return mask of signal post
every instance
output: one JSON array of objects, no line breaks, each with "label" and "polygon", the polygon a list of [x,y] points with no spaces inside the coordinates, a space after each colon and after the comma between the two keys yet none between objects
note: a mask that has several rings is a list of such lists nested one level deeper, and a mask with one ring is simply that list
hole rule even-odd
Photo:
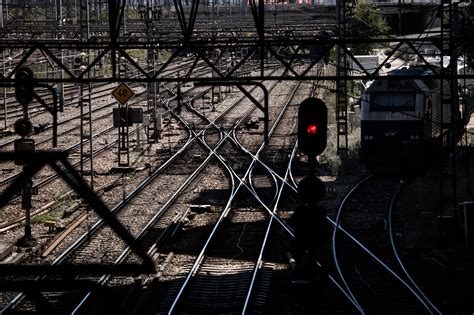
[{"label": "signal post", "polygon": [[[310,241],[313,230],[321,230],[325,225],[325,210],[317,204],[324,198],[325,192],[325,188],[324,184],[315,174],[317,162],[315,158],[325,150],[327,142],[327,108],[325,104],[322,100],[315,98],[308,98],[301,103],[298,113],[298,144],[299,148],[308,158],[308,174],[300,183],[298,189],[298,194],[302,203],[295,211],[295,229],[296,234],[295,238],[298,249],[312,256],[315,244],[319,243],[322,240],[316,239],[312,245]],[[296,264],[302,265],[304,259],[300,258],[301,262]]]},{"label": "signal post", "polygon": [[321,297],[325,286],[324,282],[327,276],[317,264],[327,243],[326,209],[318,204],[325,196],[325,184],[315,175],[317,164],[316,157],[325,150],[327,141],[327,107],[322,100],[315,98],[308,98],[301,103],[298,113],[298,145],[301,152],[308,156],[308,175],[301,180],[298,186],[298,195],[301,203],[295,210],[291,218],[296,233],[292,247],[293,260],[295,267],[290,283],[295,304],[306,313],[313,313],[322,301],[314,300]]},{"label": "signal post", "polygon": [[[21,138],[14,141],[14,152],[16,157],[15,162],[16,165],[23,165],[24,172],[29,162],[28,159],[35,150],[35,143],[33,139],[28,138],[33,129],[32,123],[30,121],[28,115],[28,105],[32,100],[34,96],[34,76],[32,70],[26,67],[23,67],[18,70],[15,76],[15,95],[16,99],[23,107],[23,118],[18,119],[14,124],[14,130]],[[25,209],[25,224],[24,237],[20,239],[18,244],[22,246],[31,246],[35,241],[32,235],[31,227],[30,212],[32,205],[31,195],[38,193],[33,188],[33,184],[31,178],[28,178],[24,183],[21,193],[22,197],[22,208]]]}]

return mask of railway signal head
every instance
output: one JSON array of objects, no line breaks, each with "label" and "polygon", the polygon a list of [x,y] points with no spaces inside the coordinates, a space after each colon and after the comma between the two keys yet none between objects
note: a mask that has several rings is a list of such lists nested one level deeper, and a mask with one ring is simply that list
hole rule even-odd
[{"label": "railway signal head", "polygon": [[76,70],[80,70],[82,71],[86,69],[85,65],[87,54],[84,52],[82,52],[80,53],[74,57],[74,69]]},{"label": "railway signal head", "polygon": [[301,103],[298,114],[298,144],[301,151],[310,156],[316,156],[320,154],[325,150],[327,142],[327,108],[324,102],[317,98],[308,98]]},{"label": "railway signal head", "polygon": [[33,127],[31,123],[28,119],[24,118],[20,118],[22,119],[18,119],[14,124],[14,129],[17,134],[23,137],[27,136],[32,133]]},{"label": "railway signal head", "polygon": [[33,72],[30,68],[22,67],[16,72],[15,77],[15,95],[16,99],[20,104],[25,105],[29,104],[32,100],[34,95],[34,84],[33,79],[34,77]]}]

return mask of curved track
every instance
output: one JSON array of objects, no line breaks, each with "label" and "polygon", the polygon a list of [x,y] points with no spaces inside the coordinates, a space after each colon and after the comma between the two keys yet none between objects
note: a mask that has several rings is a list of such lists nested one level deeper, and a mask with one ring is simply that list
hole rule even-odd
[{"label": "curved track", "polygon": [[[440,314],[439,310],[423,293],[410,276],[404,267],[402,261],[395,248],[393,240],[392,213],[396,197],[400,190],[398,179],[374,178],[369,176],[357,183],[349,192],[342,201],[338,211],[332,237],[332,251],[335,268],[347,292],[357,304],[360,311],[364,313],[378,313],[390,310],[398,314]],[[365,198],[368,194],[372,198]]]}]

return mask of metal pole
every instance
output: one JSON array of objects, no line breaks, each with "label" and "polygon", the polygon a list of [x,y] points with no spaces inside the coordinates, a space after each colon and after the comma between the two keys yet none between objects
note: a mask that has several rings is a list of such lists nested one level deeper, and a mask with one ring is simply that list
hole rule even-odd
[{"label": "metal pole", "polygon": [[55,2],[55,6],[56,20],[59,24],[60,21],[61,14],[60,9],[61,5],[60,1],[62,0],[56,0]]},{"label": "metal pole", "polygon": [[[92,131],[93,130],[92,125],[92,85],[89,81],[88,86],[88,115],[89,119],[88,128],[89,151],[90,155],[89,154],[90,170],[90,186],[93,191],[94,187],[93,154]],[[88,42],[90,38],[90,9],[88,0],[87,0],[86,5],[86,9],[87,28],[86,38]],[[88,48],[86,58],[88,66],[90,63],[90,56],[91,52]],[[90,78],[90,72],[89,70],[86,77]]]},{"label": "metal pole", "polygon": [[[7,98],[7,89],[5,86],[3,89],[4,93],[3,97],[4,105],[4,128],[6,129],[8,125],[8,117]],[[3,62],[3,70],[4,78],[6,75],[6,66],[5,51],[2,52]],[[1,3],[2,0],[0,0]]]},{"label": "metal pole", "polygon": [[124,10],[123,19],[123,34],[125,37],[125,35],[127,31],[126,27],[127,15],[127,5],[125,5],[123,9]]},{"label": "metal pole", "polygon": [[[59,83],[59,94],[60,92],[59,99],[59,107],[61,111],[63,110],[64,106],[64,83],[62,82],[64,78],[64,71],[61,67],[60,74],[61,83]],[[60,27],[63,25],[62,16],[62,0],[57,0],[56,5],[57,3],[57,22]],[[64,64],[64,53],[63,49],[60,49],[60,59],[62,64]],[[58,40],[60,40],[62,36],[60,31],[58,34]]]},{"label": "metal pole", "polygon": [[398,0],[398,36],[401,36],[402,34],[402,5],[401,0]]},{"label": "metal pole", "polygon": [[[3,88],[4,94],[4,98],[3,96],[4,102],[4,127],[6,130],[7,126],[7,94],[6,87]],[[4,25],[3,14],[3,0],[0,0],[0,26],[3,30]],[[3,67],[3,72],[4,78],[6,75],[6,64],[5,51],[4,49],[2,53]]]},{"label": "metal pole", "polygon": [[30,211],[32,207],[31,196],[32,183],[31,179],[28,179],[24,184],[22,194],[22,208],[25,209],[25,223],[24,234],[25,242],[26,242],[32,239],[31,222],[31,218]]},{"label": "metal pole", "polygon": [[0,0],[0,25],[3,29],[4,24],[3,19],[3,0]]}]

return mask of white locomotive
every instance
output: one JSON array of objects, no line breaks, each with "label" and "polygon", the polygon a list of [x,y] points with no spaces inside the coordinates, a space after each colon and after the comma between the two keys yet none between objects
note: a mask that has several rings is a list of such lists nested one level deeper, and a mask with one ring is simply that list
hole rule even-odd
[{"label": "white locomotive", "polygon": [[[433,70],[425,66],[417,66],[412,68],[395,70],[388,73],[386,79],[375,80],[363,93],[361,103],[361,142],[360,155],[361,159],[372,171],[424,172],[429,162],[429,154],[441,136],[441,123],[450,123],[453,118],[458,119],[460,113],[456,112],[453,116],[451,105],[447,102],[443,105],[442,98],[440,94],[440,80],[434,78]],[[449,99],[449,87],[446,82],[443,89],[444,99]]]}]

